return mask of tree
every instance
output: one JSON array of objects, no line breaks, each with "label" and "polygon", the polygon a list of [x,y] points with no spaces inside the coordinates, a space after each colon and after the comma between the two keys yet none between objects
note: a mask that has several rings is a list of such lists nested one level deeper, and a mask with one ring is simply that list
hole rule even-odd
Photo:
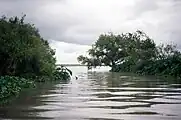
[{"label": "tree", "polygon": [[20,18],[16,17],[6,18],[4,15],[0,20],[0,105],[2,101],[2,103],[6,103],[12,96],[17,96],[23,88],[27,88],[32,87],[37,83],[33,81],[59,80],[68,80],[72,74],[70,70],[65,67],[57,67],[56,64],[55,52],[54,50],[50,48],[48,41],[42,38],[39,33],[38,29],[33,25],[28,23],[25,23],[24,20],[25,16],[24,16]]},{"label": "tree", "polygon": [[52,76],[53,74],[56,70],[56,63],[55,52],[54,50],[50,48],[48,41],[43,39],[40,35],[38,29],[33,25],[29,23],[25,23],[24,20],[25,16],[24,16],[20,18],[16,17],[6,18],[4,15],[0,20],[0,75],[12,75],[21,76],[28,75],[41,76],[45,75],[48,76]]},{"label": "tree", "polygon": [[137,31],[133,33],[126,33],[119,35],[114,35],[113,33],[109,34],[100,35],[97,41],[93,44],[91,49],[88,50],[89,55],[90,57],[79,56],[78,59],[82,64],[87,64],[91,62],[89,61],[97,61],[93,63],[90,65],[97,66],[103,66],[101,65],[110,66],[112,69],[112,71],[115,71],[115,68],[117,68],[117,66],[126,62],[134,65],[137,62],[141,60],[145,60],[152,59],[155,57],[156,51],[155,52],[156,46],[153,40],[152,40],[144,33],[140,31]]},{"label": "tree", "polygon": [[90,57],[82,56],[82,55],[78,57],[78,61],[88,66],[88,68],[105,65],[111,67],[111,71],[116,72],[135,72],[141,74],[148,74],[155,75],[159,74],[164,75],[169,75],[177,77],[181,77],[181,55],[180,51],[177,50],[176,45],[169,44],[167,45],[161,44],[163,45],[156,46],[155,42],[144,33],[145,32],[139,31],[135,31],[137,32],[129,33],[123,33],[120,35],[114,35],[113,33],[109,34],[100,35],[97,41],[93,44],[91,49],[88,50],[89,56]]}]

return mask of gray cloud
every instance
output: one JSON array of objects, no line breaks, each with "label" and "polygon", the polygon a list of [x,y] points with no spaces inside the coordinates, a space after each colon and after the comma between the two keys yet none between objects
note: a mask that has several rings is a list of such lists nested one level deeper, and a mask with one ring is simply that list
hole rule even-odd
[{"label": "gray cloud", "polygon": [[134,12],[134,16],[135,14],[137,18],[138,16],[144,14],[142,13],[146,13],[150,11],[157,11],[155,10],[159,9],[159,7],[158,0],[137,0],[135,3],[134,8],[135,6],[134,10],[135,8]]},{"label": "gray cloud", "polygon": [[71,43],[82,44],[89,45],[93,43],[101,33],[107,32],[111,31],[116,33],[130,31],[134,31],[138,29],[144,30],[146,33],[156,40],[157,43],[161,42],[165,42],[172,41],[178,44],[178,46],[181,46],[180,40],[181,36],[181,29],[179,25],[181,18],[181,1],[179,0],[121,0],[63,0],[0,0],[0,15],[17,16],[15,15],[22,16],[23,14],[27,14],[26,20],[35,24],[39,28],[40,32],[46,39],[51,40],[61,41]]}]

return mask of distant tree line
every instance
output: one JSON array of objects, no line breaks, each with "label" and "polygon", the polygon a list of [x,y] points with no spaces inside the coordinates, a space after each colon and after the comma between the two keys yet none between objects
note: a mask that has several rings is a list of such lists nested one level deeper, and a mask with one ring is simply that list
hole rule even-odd
[{"label": "distant tree line", "polygon": [[55,51],[51,48],[50,47],[48,41],[42,38],[38,30],[33,24],[28,23],[24,22],[25,16],[21,17],[22,18],[14,17],[8,18],[4,16],[0,18],[0,101],[5,100],[6,100],[12,96],[16,95],[20,92],[22,88],[27,87],[34,86],[35,81],[58,80],[66,80],[70,78],[71,72],[71,71],[64,67],[57,67],[56,64]]},{"label": "distant tree line", "polygon": [[181,54],[178,50],[175,45],[170,44],[164,45],[165,44],[158,45],[148,36],[143,32],[141,31],[135,31],[137,32],[129,33],[123,33],[118,35],[112,34],[114,33],[100,35],[97,41],[92,46],[92,48],[88,50],[88,56],[84,56],[80,55],[77,59],[81,64],[83,64],[87,65],[90,70],[93,66],[94,67],[105,65],[111,67],[111,71],[116,72],[133,72],[141,74],[158,75],[168,75],[172,76],[179,77],[181,76]]}]

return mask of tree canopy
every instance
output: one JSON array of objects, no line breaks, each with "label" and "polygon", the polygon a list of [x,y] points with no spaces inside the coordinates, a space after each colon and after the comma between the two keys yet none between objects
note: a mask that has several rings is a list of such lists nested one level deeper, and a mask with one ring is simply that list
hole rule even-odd
[{"label": "tree canopy", "polygon": [[38,30],[34,25],[29,23],[25,23],[24,21],[25,15],[21,18],[16,17],[6,18],[4,15],[0,20],[0,75],[16,75],[16,76],[28,74],[41,76],[39,75],[46,75],[51,76],[56,69],[56,65],[55,50],[51,49],[47,40],[43,39],[40,35]]},{"label": "tree canopy", "polygon": [[137,31],[133,33],[127,33],[119,35],[110,34],[100,35],[97,41],[93,44],[91,49],[88,50],[88,52],[90,56],[90,58],[85,57],[81,56],[78,57],[78,61],[82,63],[83,64],[90,64],[89,62],[94,66],[104,65],[109,66],[113,69],[116,65],[129,60],[129,61],[134,60],[134,62],[139,61],[137,60],[152,59],[155,57],[155,52],[156,46],[154,42],[144,33],[140,31]]},{"label": "tree canopy", "polygon": [[[169,70],[168,66],[170,66],[174,67],[174,71],[178,71],[176,72],[172,72],[168,73],[168,70],[166,73],[168,74],[172,73],[173,74],[177,73],[177,74],[181,72],[178,68],[179,64],[179,60],[181,61],[180,57],[181,55],[179,51],[177,50],[175,45],[162,45],[164,44],[157,46],[156,43],[150,37],[143,32],[138,30],[138,31],[131,33],[124,33],[116,35],[112,33],[106,34],[101,34],[96,42],[92,46],[92,48],[88,50],[88,52],[89,56],[84,56],[80,55],[77,59],[81,64],[87,65],[89,69],[90,68],[99,66],[103,66],[103,65],[111,67],[111,71],[117,72],[121,71],[126,72],[132,72],[152,74],[161,73],[165,73],[165,72],[166,71],[160,69],[160,72],[159,70],[155,71],[157,66],[157,68],[161,65],[164,70],[164,67],[162,65],[166,64]],[[153,70],[145,70],[149,68]]]},{"label": "tree canopy", "polygon": [[0,103],[5,100],[5,101],[11,97],[11,96],[18,95],[22,88],[26,88],[29,87],[34,86],[35,81],[58,80],[65,80],[69,79],[71,74],[72,74],[70,70],[62,66],[63,67],[57,67],[56,64],[55,52],[49,45],[48,41],[42,38],[38,30],[33,24],[28,23],[24,22],[25,16],[21,17],[22,18],[16,17],[14,17],[8,18],[4,16],[0,19]]}]

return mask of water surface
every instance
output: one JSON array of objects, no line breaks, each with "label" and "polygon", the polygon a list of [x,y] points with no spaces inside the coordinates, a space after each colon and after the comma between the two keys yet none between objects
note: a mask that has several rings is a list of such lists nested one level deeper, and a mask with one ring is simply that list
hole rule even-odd
[{"label": "water surface", "polygon": [[[71,80],[69,81],[41,84],[35,89],[30,91],[30,90],[23,92],[18,99],[8,106],[4,106],[0,108],[0,118],[6,120],[12,120],[27,119],[31,120],[36,119],[47,120],[45,119],[60,120],[181,120],[181,83],[177,80],[173,80],[159,79],[154,77],[148,76],[143,76],[141,77],[134,74],[118,73],[110,73],[105,69],[100,69],[96,71],[87,71],[87,69],[83,67],[72,67],[74,74]],[[75,80],[75,76],[78,76],[78,80]]]}]

